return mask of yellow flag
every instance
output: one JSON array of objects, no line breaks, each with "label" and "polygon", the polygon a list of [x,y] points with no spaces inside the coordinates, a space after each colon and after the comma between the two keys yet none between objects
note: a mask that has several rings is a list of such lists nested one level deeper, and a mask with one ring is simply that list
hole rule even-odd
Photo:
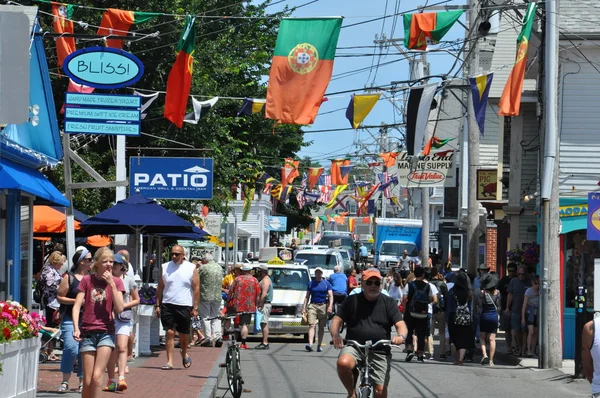
[{"label": "yellow flag", "polygon": [[346,112],[346,116],[355,130],[356,130],[370,112],[378,101],[382,93],[377,94],[365,94],[353,95],[349,104]]}]

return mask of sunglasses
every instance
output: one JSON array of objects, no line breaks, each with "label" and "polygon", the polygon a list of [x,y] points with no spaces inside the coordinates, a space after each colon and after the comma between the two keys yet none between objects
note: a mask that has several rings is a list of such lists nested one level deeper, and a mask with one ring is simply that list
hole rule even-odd
[{"label": "sunglasses", "polygon": [[523,273],[517,273],[518,276],[524,276],[527,274]]},{"label": "sunglasses", "polygon": [[370,286],[375,285],[377,287],[379,287],[381,285],[381,281],[377,280],[373,281],[372,280],[369,280],[365,281],[366,286]]},{"label": "sunglasses", "polygon": [[179,256],[184,254],[182,253],[172,252],[171,255],[174,256]]}]

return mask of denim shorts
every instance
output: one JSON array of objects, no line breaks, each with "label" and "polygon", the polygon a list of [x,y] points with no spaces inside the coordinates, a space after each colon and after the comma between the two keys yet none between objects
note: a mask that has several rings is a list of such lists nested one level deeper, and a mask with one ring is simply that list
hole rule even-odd
[{"label": "denim shorts", "polygon": [[80,347],[80,352],[94,352],[98,349],[96,348],[105,346],[114,349],[115,345],[114,336],[105,331],[97,331],[93,332],[84,333]]}]

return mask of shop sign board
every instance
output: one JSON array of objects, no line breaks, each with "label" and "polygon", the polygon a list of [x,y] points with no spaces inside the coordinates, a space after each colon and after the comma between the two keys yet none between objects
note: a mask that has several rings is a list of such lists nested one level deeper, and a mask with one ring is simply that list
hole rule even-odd
[{"label": "shop sign board", "polygon": [[588,195],[588,215],[587,236],[587,240],[594,241],[600,241],[600,193],[596,192],[589,192]]},{"label": "shop sign board", "polygon": [[399,185],[406,188],[429,187],[454,187],[456,184],[454,167],[454,158],[455,154],[453,150],[440,151],[432,152],[428,155],[422,157],[413,165],[407,152],[401,152],[397,158],[398,177]]},{"label": "shop sign board", "polygon": [[479,169],[477,172],[477,195],[476,199],[479,201],[486,201],[497,200],[497,180],[498,174],[497,169],[490,170]]}]

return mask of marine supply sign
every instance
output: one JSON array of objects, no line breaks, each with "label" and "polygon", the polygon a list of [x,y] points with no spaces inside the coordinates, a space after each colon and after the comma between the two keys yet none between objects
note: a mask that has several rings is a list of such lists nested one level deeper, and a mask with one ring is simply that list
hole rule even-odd
[{"label": "marine supply sign", "polygon": [[455,151],[451,150],[440,151],[432,152],[428,155],[421,158],[415,162],[411,162],[410,156],[405,152],[401,152],[397,158],[398,176],[399,185],[406,188],[427,187],[455,187],[456,185],[454,166]]},{"label": "marine supply sign", "polygon": [[154,199],[186,199],[197,200],[212,199],[213,191],[213,158],[180,158],[158,157],[130,157],[130,194],[135,193],[137,189],[141,195]]}]

